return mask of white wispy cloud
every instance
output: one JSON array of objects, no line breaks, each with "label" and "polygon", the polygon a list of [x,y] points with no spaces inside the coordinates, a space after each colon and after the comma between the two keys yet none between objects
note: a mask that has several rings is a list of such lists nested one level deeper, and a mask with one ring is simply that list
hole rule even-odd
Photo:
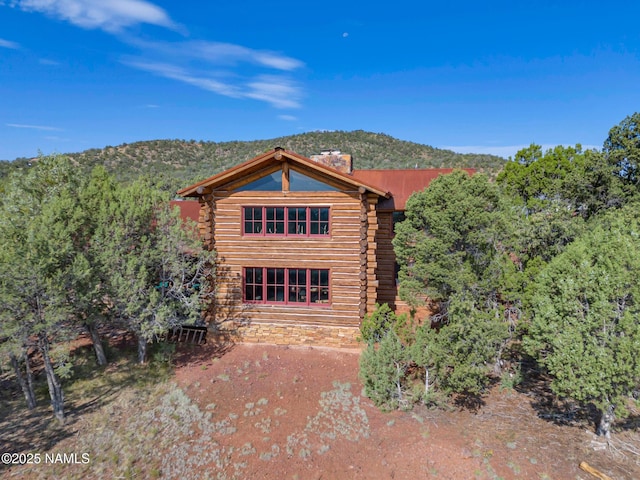
[{"label": "white wispy cloud", "polygon": [[62,129],[57,127],[37,125],[25,124],[6,123],[5,125],[8,127],[26,129],[32,129],[46,131],[62,131]]},{"label": "white wispy cloud", "polygon": [[55,61],[53,60],[42,58],[38,60],[41,65],[53,66],[57,66],[61,65],[60,62]]},{"label": "white wispy cloud", "polygon": [[242,96],[236,87],[232,85],[226,84],[213,78],[194,75],[181,67],[169,64],[129,60],[122,62],[132,67],[150,72],[159,76],[183,82],[212,92],[231,97],[238,98]]},{"label": "white wispy cloud", "polygon": [[303,66],[302,61],[274,53],[251,50],[250,53],[257,62],[276,69],[290,71]]},{"label": "white wispy cloud", "polygon": [[139,50],[139,55],[125,57],[120,61],[125,65],[217,94],[238,99],[251,99],[268,103],[276,108],[298,108],[303,94],[301,85],[283,72],[288,74],[305,66],[303,62],[279,52],[251,48],[230,43],[202,40],[187,40],[172,42],[149,41],[133,36],[127,27],[142,24],[150,24],[183,32],[184,27],[176,24],[165,10],[146,0],[11,0],[10,5],[25,11],[41,13],[64,20],[86,29],[101,29],[116,36],[119,40]]},{"label": "white wispy cloud", "polygon": [[227,62],[248,62],[257,64],[278,70],[291,71],[303,66],[303,62],[293,58],[274,52],[252,49],[238,45],[218,42],[188,42],[186,50],[188,55],[195,56],[208,61],[216,63]]},{"label": "white wispy cloud", "polygon": [[129,59],[122,63],[152,73],[156,75],[175,80],[221,95],[237,99],[248,98],[264,101],[277,108],[298,108],[300,105],[299,101],[302,95],[299,87],[290,78],[274,75],[263,75],[243,82],[234,77],[235,83],[220,80],[211,75],[195,74],[186,69],[176,65],[141,61]]},{"label": "white wispy cloud", "polygon": [[100,29],[113,33],[118,32],[127,27],[143,23],[175,29],[181,29],[178,25],[174,23],[164,9],[144,0],[15,0],[10,4],[19,8],[24,11],[30,12],[35,11],[68,21],[73,24],[86,29]]},{"label": "white wispy cloud", "polygon": [[264,50],[257,50],[238,45],[220,42],[202,41],[164,42],[152,42],[131,38],[127,42],[141,50],[141,57],[126,57],[121,60],[124,64],[231,98],[250,99],[266,102],[277,108],[299,108],[302,95],[302,87],[287,75],[268,73],[269,71],[278,70],[288,73],[304,66],[304,62],[280,53]]},{"label": "white wispy cloud", "polygon": [[0,38],[0,47],[4,48],[13,49],[20,49],[20,45],[18,43],[4,39]]},{"label": "white wispy cloud", "polygon": [[283,114],[284,115],[278,115],[277,118],[281,120],[288,121],[294,121],[298,120],[297,117],[291,115],[287,115]]},{"label": "white wispy cloud", "polygon": [[246,97],[267,102],[278,108],[296,108],[300,107],[300,90],[292,81],[286,78],[269,75],[263,75],[252,81],[247,84],[248,90],[245,95]]},{"label": "white wispy cloud", "polygon": [[299,60],[280,53],[267,50],[252,49],[244,46],[222,42],[195,40],[172,42],[145,41],[137,38],[128,38],[126,42],[137,47],[148,56],[156,55],[165,58],[171,58],[182,62],[197,61],[218,66],[236,66],[243,63],[257,65],[268,68],[285,71],[291,71],[303,67],[304,63]]}]

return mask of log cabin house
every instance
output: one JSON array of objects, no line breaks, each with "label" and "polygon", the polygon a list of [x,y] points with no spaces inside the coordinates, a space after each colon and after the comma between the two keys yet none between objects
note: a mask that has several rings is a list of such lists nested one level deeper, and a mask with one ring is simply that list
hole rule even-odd
[{"label": "log cabin house", "polygon": [[388,303],[394,308],[400,305],[396,283],[397,270],[392,245],[394,223],[402,219],[406,201],[412,193],[423,189],[440,174],[450,173],[452,169],[380,170],[352,170],[352,157],[333,150],[308,158],[280,148],[265,153],[177,192],[181,197],[194,198],[198,201],[174,201],[184,216],[195,220],[207,248],[216,250],[215,301],[207,315],[208,324],[227,332],[236,332],[242,341],[284,344],[306,344],[351,347],[358,346],[359,325],[365,314],[374,310],[376,303]]}]

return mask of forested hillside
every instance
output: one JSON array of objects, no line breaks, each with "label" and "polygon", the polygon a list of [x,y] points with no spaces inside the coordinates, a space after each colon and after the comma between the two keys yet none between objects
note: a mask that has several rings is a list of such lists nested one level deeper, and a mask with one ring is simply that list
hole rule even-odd
[{"label": "forested hillside", "polygon": [[[384,134],[360,131],[313,132],[264,140],[249,141],[213,142],[190,140],[161,140],[145,141],[66,154],[81,165],[88,168],[98,165],[103,165],[120,179],[132,179],[144,173],[160,179],[167,188],[176,189],[205,178],[275,147],[279,146],[306,156],[319,153],[321,149],[330,148],[338,149],[353,156],[356,168],[387,168],[470,167],[494,173],[504,165],[504,159],[493,155],[461,154],[416,143],[400,140]],[[0,162],[0,176],[5,176],[10,169],[27,165],[29,160],[19,159],[13,162]]]}]

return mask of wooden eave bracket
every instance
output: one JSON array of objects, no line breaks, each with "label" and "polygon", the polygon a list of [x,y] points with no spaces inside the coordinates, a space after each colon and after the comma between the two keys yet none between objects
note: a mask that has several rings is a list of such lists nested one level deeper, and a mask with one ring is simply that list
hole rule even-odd
[{"label": "wooden eave bracket", "polygon": [[199,196],[207,195],[212,193],[212,189],[210,187],[206,186],[201,186],[197,188],[195,192]]}]

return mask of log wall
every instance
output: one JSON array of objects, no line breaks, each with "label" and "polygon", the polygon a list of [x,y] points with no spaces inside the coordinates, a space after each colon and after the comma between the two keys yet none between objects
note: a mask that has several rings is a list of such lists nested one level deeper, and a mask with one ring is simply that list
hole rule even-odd
[{"label": "log wall", "polygon": [[[375,244],[376,221],[375,216],[375,200],[364,202],[359,192],[234,192],[214,192],[203,210],[201,231],[206,235],[210,224],[208,219],[214,219],[212,226],[216,252],[216,281],[215,322],[224,329],[227,322],[234,328],[239,325],[246,330],[248,337],[263,338],[255,331],[262,324],[265,331],[276,331],[274,325],[284,328],[304,325],[307,331],[327,327],[347,327],[337,338],[351,338],[346,344],[352,344],[361,320],[361,298],[365,300],[365,309],[376,302],[375,251],[369,251]],[[243,267],[313,268],[328,269],[330,277],[330,303],[322,306],[295,306],[268,304],[242,304],[242,279]],[[243,206],[325,206],[330,208],[330,235],[326,237],[267,237],[242,235],[242,210]],[[370,246],[362,256],[360,247],[365,236]],[[328,339],[334,335],[324,332]]]},{"label": "log wall", "polygon": [[396,282],[395,265],[395,254],[393,249],[392,240],[394,236],[391,211],[382,211],[377,213],[377,222],[378,226],[377,235],[377,255],[378,277],[379,284],[377,298],[379,304],[388,303],[393,310],[399,300]]}]

